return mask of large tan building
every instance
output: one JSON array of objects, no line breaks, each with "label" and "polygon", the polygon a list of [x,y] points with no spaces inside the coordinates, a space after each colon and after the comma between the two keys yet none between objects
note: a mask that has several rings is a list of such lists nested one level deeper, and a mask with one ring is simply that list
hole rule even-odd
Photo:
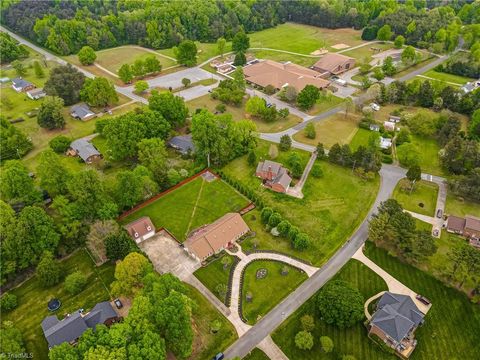
[{"label": "large tan building", "polygon": [[321,89],[329,87],[330,82],[324,79],[315,71],[289,62],[285,63],[281,63],[270,60],[264,60],[244,67],[243,69],[246,81],[250,83],[264,88],[269,85],[278,90],[288,86],[294,87],[297,91],[301,91],[307,85],[312,85]]},{"label": "large tan building", "polygon": [[240,215],[239,213],[228,213],[223,216],[211,224],[205,225],[193,231],[183,244],[185,250],[193,257],[201,261],[227,248],[233,244],[244,235],[248,233],[250,230],[248,226]]},{"label": "large tan building", "polygon": [[315,70],[320,73],[321,77],[327,77],[331,75],[338,75],[349,70],[354,68],[355,64],[355,59],[341,54],[333,53],[328,53],[316,62],[312,67]]}]

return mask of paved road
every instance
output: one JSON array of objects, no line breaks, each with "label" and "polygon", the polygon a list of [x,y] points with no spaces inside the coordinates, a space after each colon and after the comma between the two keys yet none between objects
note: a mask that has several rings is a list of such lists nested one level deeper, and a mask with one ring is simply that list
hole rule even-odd
[{"label": "paved road", "polygon": [[248,354],[254,347],[277,328],[282,322],[302,305],[307,300],[319,290],[325,283],[335,275],[364,243],[368,236],[368,221],[382,201],[387,200],[391,195],[398,181],[405,176],[406,170],[394,166],[384,165],[380,171],[381,179],[381,185],[375,201],[367,216],[360,226],[343,247],[318,271],[301,285],[285,299],[265,316],[225,351],[225,358],[230,359],[236,356],[242,358]]}]

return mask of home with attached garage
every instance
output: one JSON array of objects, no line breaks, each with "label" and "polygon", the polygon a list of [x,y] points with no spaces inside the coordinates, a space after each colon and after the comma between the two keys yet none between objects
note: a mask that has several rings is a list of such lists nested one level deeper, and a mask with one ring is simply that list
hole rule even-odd
[{"label": "home with attached garage", "polygon": [[67,150],[67,155],[72,156],[79,156],[85,163],[90,164],[95,161],[99,160],[103,157],[101,154],[89,140],[82,138],[76,140],[72,142],[68,151]]},{"label": "home with attached garage", "polygon": [[35,85],[32,83],[19,77],[20,78],[16,78],[12,79],[12,87],[15,91],[20,92],[26,92],[35,88]]},{"label": "home with attached garage", "polygon": [[289,175],[287,169],[277,162],[266,160],[257,164],[256,175],[261,179],[264,186],[268,187],[277,192],[286,193],[290,186],[292,179]]},{"label": "home with attached garage", "polygon": [[328,53],[321,57],[312,67],[312,69],[320,73],[320,76],[324,77],[328,77],[334,75],[339,75],[355,67],[355,58],[349,57],[341,54],[333,53]]},{"label": "home with attached garage", "polygon": [[447,220],[446,228],[448,232],[453,233],[464,236],[467,240],[468,239],[471,245],[476,247],[480,247],[480,218],[475,217],[471,215],[467,215],[463,218],[451,215],[450,215]]},{"label": "home with attached garage", "polygon": [[90,109],[88,105],[84,103],[80,103],[80,104],[75,105],[70,108],[70,113],[73,118],[78,119],[84,121],[88,120],[94,117],[95,113]]},{"label": "home with attached garage", "polygon": [[144,216],[124,226],[124,227],[130,236],[137,244],[141,242],[150,238],[155,235],[155,228],[150,218],[146,216]]},{"label": "home with attached garage", "polygon": [[27,91],[26,93],[29,98],[33,100],[37,100],[46,96],[46,92],[42,89],[44,88],[37,88]]},{"label": "home with attached garage", "polygon": [[203,261],[209,257],[220,252],[225,249],[228,248],[245,235],[250,232],[250,229],[239,213],[228,213],[212,223],[205,225],[191,232],[184,243],[183,242],[184,249],[188,254],[199,261]]}]

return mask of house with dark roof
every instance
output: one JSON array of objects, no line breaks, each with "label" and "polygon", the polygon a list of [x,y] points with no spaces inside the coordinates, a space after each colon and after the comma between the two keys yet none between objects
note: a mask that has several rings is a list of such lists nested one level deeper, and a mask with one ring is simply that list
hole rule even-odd
[{"label": "house with dark roof", "polygon": [[80,103],[80,104],[75,105],[70,108],[70,113],[73,118],[78,119],[84,121],[88,120],[95,116],[95,113],[90,109],[88,105],[84,103]]},{"label": "house with dark roof", "polygon": [[331,75],[338,75],[349,70],[353,69],[355,66],[355,58],[349,57],[341,54],[335,53],[328,53],[321,57],[312,67],[312,69],[320,73],[322,77],[327,77]]},{"label": "house with dark roof", "polygon": [[91,142],[85,139],[81,138],[76,140],[71,143],[70,148],[67,152],[67,155],[74,156],[79,156],[85,163],[89,164],[93,162],[102,158],[101,154],[95,147]]},{"label": "house with dark roof", "polygon": [[417,342],[414,337],[415,330],[423,324],[425,314],[421,312],[411,297],[407,295],[392,293],[387,291],[382,296],[378,302],[376,310],[371,319],[368,325],[369,337],[376,336],[388,346],[395,350],[397,355],[403,358],[408,358],[416,347]]},{"label": "house with dark roof", "polygon": [[36,88],[26,92],[27,96],[31,99],[33,100],[37,100],[46,96],[46,92],[42,89],[44,88]]},{"label": "house with dark roof", "polygon": [[192,139],[192,135],[179,135],[181,136],[176,136],[171,138],[167,143],[168,145],[176,150],[182,154],[186,155],[194,152],[195,148]]},{"label": "house with dark roof", "polygon": [[257,165],[256,176],[262,179],[263,185],[268,187],[277,192],[285,193],[289,189],[292,179],[289,175],[287,169],[280,164],[269,160],[265,160]]},{"label": "house with dark roof", "polygon": [[35,88],[35,85],[30,82],[19,77],[20,78],[16,78],[12,79],[12,87],[15,91],[20,92],[25,92],[31,90]]},{"label": "house with dark roof", "polygon": [[144,216],[124,226],[130,236],[137,244],[155,235],[155,228],[150,218],[146,216]]},{"label": "house with dark roof", "polygon": [[43,332],[48,344],[49,348],[59,345],[65,342],[72,344],[75,344],[84,332],[90,328],[95,329],[96,325],[100,324],[104,324],[108,326],[118,321],[120,318],[108,301],[97,303],[91,311],[85,314],[80,310],[66,316],[63,320],[59,320],[57,316],[54,315],[46,317],[41,324]]},{"label": "house with dark roof", "polygon": [[228,213],[212,223],[205,225],[191,232],[185,242],[183,243],[184,249],[189,255],[198,260],[202,261],[211,256],[229,247],[239,239],[250,231],[250,229],[239,213]]}]

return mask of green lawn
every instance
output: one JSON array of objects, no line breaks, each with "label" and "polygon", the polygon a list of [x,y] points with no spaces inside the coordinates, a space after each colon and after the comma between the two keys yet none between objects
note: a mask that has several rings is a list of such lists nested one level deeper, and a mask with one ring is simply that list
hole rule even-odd
[{"label": "green lawn", "polygon": [[[192,360],[209,360],[221,350],[226,348],[235,341],[238,337],[234,327],[200,292],[190,285],[185,283],[189,291],[188,296],[195,301],[196,305],[192,310],[192,317],[193,321],[192,325],[194,333],[193,346],[193,354],[187,359]],[[211,323],[215,320],[221,321],[221,329],[215,334],[211,332]]]},{"label": "green lawn", "polygon": [[[217,285],[222,284],[228,285],[229,278],[230,272],[232,268],[234,257],[224,252],[223,252],[216,259],[211,262],[206,266],[202,267],[194,272],[194,275],[222,302],[226,303],[226,298],[221,298],[219,294],[216,289]],[[231,259],[231,263],[226,268],[221,262],[224,257],[227,257]]]},{"label": "green lawn", "polygon": [[447,193],[447,198],[445,212],[446,214],[450,214],[458,216],[472,215],[475,216],[480,217],[480,203],[469,201],[468,199],[464,199],[456,196],[450,192]]},{"label": "green lawn", "polygon": [[[439,154],[440,148],[436,140],[432,138],[426,138],[415,135],[411,135],[411,142],[415,147],[419,155],[418,160],[420,166],[423,172],[429,174],[442,176],[445,175],[444,170],[441,168]],[[396,149],[398,150],[401,146]]]},{"label": "green lawn", "polygon": [[123,224],[128,223],[142,216],[149,216],[157,229],[163,227],[170,231],[179,241],[183,242],[190,231],[202,225],[210,223],[224,215],[225,213],[239,211],[249,203],[249,200],[244,197],[223,181],[218,179],[211,182],[204,181],[202,177],[200,177],[174,190],[152,203],[131,214],[122,220]]},{"label": "green lawn", "polygon": [[425,222],[421,220],[415,218],[416,228],[418,230],[422,230],[431,232],[432,230],[432,224]]},{"label": "green lawn", "polygon": [[138,58],[143,60],[147,57],[153,55],[159,60],[163,69],[175,65],[176,61],[160,55],[156,55],[152,52],[137,46],[122,46],[120,47],[102,50],[96,52],[97,58],[95,62],[113,73],[117,73],[120,67],[124,64],[133,64]]},{"label": "green lawn", "polygon": [[321,96],[321,97],[313,107],[313,108],[306,112],[310,115],[316,115],[324,112],[343,103],[344,99],[338,97],[332,94],[325,96]]},{"label": "green lawn", "polygon": [[268,360],[270,359],[264,352],[257,348],[254,348],[247,356],[242,359],[245,360]]},{"label": "green lawn", "polygon": [[[353,175],[350,169],[341,167],[325,162],[319,162],[324,174],[323,178],[318,179],[309,176],[303,189],[304,199],[297,199],[284,194],[275,193],[261,186],[261,181],[254,176],[255,166],[249,166],[245,156],[234,160],[223,168],[224,172],[252,190],[268,205],[276,209],[284,217],[309,235],[312,241],[311,248],[298,254],[315,265],[320,265],[330,257],[347,239],[364,218],[375,198],[379,184],[378,178],[371,182],[367,182]],[[268,152],[271,143],[260,141],[256,150],[257,160],[270,159]],[[285,164],[290,152],[279,151],[279,156],[273,160]],[[303,167],[308,160],[310,154],[299,150],[295,150],[301,157]],[[271,241],[265,242],[274,245]]]},{"label": "green lawn", "polygon": [[368,130],[367,129],[359,128],[351,140],[349,144],[353,152],[354,151],[360,146],[368,146],[371,140],[376,139],[374,140],[379,139],[381,133],[377,132]]},{"label": "green lawn", "polygon": [[[326,324],[319,319],[315,304],[316,297],[314,296],[306,302],[294,313],[280,325],[280,327],[271,335],[276,343],[288,357],[292,360],[310,359],[314,360],[335,359],[341,359],[342,355],[352,354],[358,359],[378,360],[395,359],[397,358],[382,352],[378,346],[368,339],[366,329],[361,322],[349,329],[342,329]],[[345,280],[360,290],[365,300],[379,292],[388,289],[382,278],[377,275],[367,267],[361,263],[355,260],[351,260],[335,275],[334,279]],[[314,340],[314,347],[308,351],[299,349],[295,346],[294,339],[297,332],[301,330],[300,318],[306,314],[312,315],[315,319],[316,326],[312,333]],[[334,349],[332,353],[326,354],[321,350],[319,338],[324,335],[328,336],[334,341]]]},{"label": "green lawn", "polygon": [[456,83],[454,84],[462,85],[467,84],[465,83],[473,81],[476,79],[456,75],[442,72],[438,72],[433,69],[422,74],[422,75],[438,80],[445,82]]},{"label": "green lawn", "polygon": [[48,347],[41,328],[41,321],[47,316],[52,315],[47,308],[48,301],[52,298],[57,298],[61,300],[62,304],[61,308],[53,314],[61,319],[67,314],[83,308],[87,311],[97,303],[111,298],[108,290],[113,279],[114,266],[108,263],[97,268],[85,249],[81,249],[62,262],[63,272],[66,275],[78,270],[82,272],[88,279],[86,287],[81,293],[72,296],[65,292],[63,281],[57,285],[46,289],[42,287],[35,276],[28,280],[11,292],[18,297],[18,307],[10,312],[2,314],[2,320],[8,320],[13,321],[15,325],[21,332],[26,344],[26,351],[33,354],[34,359],[48,359]]},{"label": "green lawn", "polygon": [[293,63],[297,64],[301,66],[308,67],[312,66],[320,57],[303,56],[294,54],[285,53],[277,51],[269,50],[248,50],[252,53],[259,59],[267,59],[279,62],[287,62],[289,61]]},{"label": "green lawn", "polygon": [[[406,179],[402,179],[396,186],[392,197],[397,200],[401,204],[404,209],[428,216],[435,217],[436,204],[438,191],[438,185],[434,183],[422,180],[416,183],[413,191],[410,194],[410,182]],[[403,190],[402,187],[407,187],[407,190]],[[425,206],[421,206],[422,203]]]},{"label": "green lawn", "polygon": [[342,53],[343,55],[352,57],[356,59],[358,63],[368,63],[373,60],[372,55],[378,54],[378,52],[374,52],[371,48],[376,48],[381,49],[381,52],[394,48],[392,43],[375,43],[375,44],[363,46],[359,48],[353,50],[347,51]]},{"label": "green lawn", "polygon": [[337,113],[324,119],[313,123],[316,131],[316,137],[312,140],[305,135],[305,131],[300,131],[292,137],[297,141],[315,146],[319,143],[323,143],[326,148],[331,148],[335,143],[344,144],[349,144],[354,137],[358,129],[358,117],[349,115],[345,117],[345,113]]},{"label": "green lawn", "polygon": [[[216,43],[201,43],[197,41],[195,43],[197,47],[197,64],[200,64],[218,55],[218,48]],[[175,58],[175,54],[173,48],[164,49],[158,50],[158,53],[169,56]],[[227,42],[225,48],[225,53],[230,52],[231,50],[231,42]]]},{"label": "green lawn", "polygon": [[366,255],[386,271],[414,291],[423,295],[432,301],[433,305],[426,317],[424,325],[417,330],[416,337],[418,344],[411,358],[415,360],[446,359],[476,359],[480,353],[480,343],[477,338],[480,331],[480,308],[470,302],[465,294],[444,285],[438,280],[424,272],[401,262],[389,255],[383,250],[377,248],[371,243],[367,243],[366,250]]},{"label": "green lawn", "polygon": [[[258,132],[279,132],[294,126],[303,121],[299,118],[291,113],[286,119],[280,119],[270,123],[254,118],[250,119],[256,124]],[[193,112],[197,109],[206,109],[213,113],[216,111],[215,107],[222,102],[212,99],[209,94],[208,94],[192,100],[191,100],[186,103],[191,112]],[[226,113],[231,114],[233,119],[237,121],[248,118],[248,116],[245,112],[245,105],[246,101],[245,99],[241,106],[226,105]]]},{"label": "green lawn", "polygon": [[329,29],[306,25],[291,23],[285,23],[272,28],[249,34],[251,48],[269,48],[289,51],[304,54],[308,54],[325,46],[330,51],[339,51],[331,48],[331,46],[339,43],[343,43],[351,46],[355,46],[364,42],[361,38],[361,32],[350,28],[338,29]]},{"label": "green lawn", "polygon": [[[257,260],[247,265],[243,275],[243,282],[241,294],[243,300],[242,305],[242,314],[249,324],[253,325],[279,303],[284,298],[304,281],[309,277],[304,272],[298,269],[280,262],[264,260]],[[259,269],[266,269],[267,273],[266,277],[261,279],[257,279],[256,274]],[[289,270],[287,275],[282,275],[281,271],[284,266],[287,266]],[[251,302],[246,301],[246,295],[249,291],[252,295]]]}]

